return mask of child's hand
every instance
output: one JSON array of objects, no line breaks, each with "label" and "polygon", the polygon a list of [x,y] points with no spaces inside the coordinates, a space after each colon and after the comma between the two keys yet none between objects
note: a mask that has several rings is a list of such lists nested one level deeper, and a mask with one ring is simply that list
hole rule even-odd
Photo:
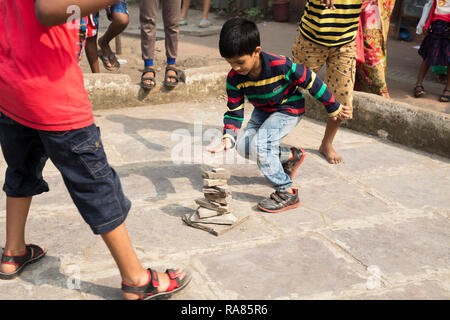
[{"label": "child's hand", "polygon": [[325,9],[329,9],[334,10],[336,9],[334,5],[334,0],[321,0],[320,3],[325,6]]},{"label": "child's hand", "polygon": [[228,138],[224,138],[222,141],[222,145],[216,148],[208,148],[207,151],[209,151],[211,153],[219,153],[223,151],[225,151],[232,148],[232,141]]},{"label": "child's hand", "polygon": [[352,113],[350,108],[344,105],[340,105],[342,106],[341,110],[336,116],[331,118],[334,121],[338,121],[338,120],[342,121],[342,120],[350,118]]}]

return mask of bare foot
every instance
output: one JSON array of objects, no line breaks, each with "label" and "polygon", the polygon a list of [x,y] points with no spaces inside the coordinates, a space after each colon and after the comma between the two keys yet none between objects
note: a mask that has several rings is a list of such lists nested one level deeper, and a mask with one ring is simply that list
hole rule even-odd
[{"label": "bare foot", "polygon": [[[159,280],[159,286],[157,290],[158,293],[165,292],[169,286],[170,283],[170,279],[167,273],[157,272]],[[134,284],[134,285],[138,286],[142,286],[148,283],[150,274],[146,271],[145,276],[141,277],[138,283]],[[133,293],[123,292],[123,295],[126,300],[135,300],[140,299],[138,295]],[[186,275],[186,273],[180,269],[176,269],[175,272],[176,274],[179,278],[181,281]]]},{"label": "bare foot", "polygon": [[343,158],[339,155],[336,152],[331,144],[322,143],[319,149],[319,152],[323,154],[328,162],[331,164],[337,164],[342,162],[343,160]]},{"label": "bare foot", "polygon": [[112,53],[111,46],[110,48],[109,43],[105,44],[104,45],[103,38],[104,37],[100,37],[98,40],[98,44],[101,49],[102,52],[104,56],[109,57]]}]

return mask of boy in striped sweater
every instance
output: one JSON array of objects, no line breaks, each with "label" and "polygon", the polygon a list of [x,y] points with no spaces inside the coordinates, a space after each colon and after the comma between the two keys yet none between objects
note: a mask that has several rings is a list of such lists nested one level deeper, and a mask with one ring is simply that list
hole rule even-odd
[{"label": "boy in striped sweater", "polygon": [[[294,63],[288,58],[261,51],[259,32],[254,22],[239,18],[232,18],[223,25],[220,36],[219,45],[220,53],[230,64],[232,68],[227,77],[226,89],[228,97],[227,110],[224,116],[224,124],[222,145],[217,148],[208,150],[213,153],[231,149],[236,145],[238,153],[244,157],[256,159],[259,169],[274,187],[276,191],[257,205],[260,210],[268,212],[279,212],[299,206],[300,202],[297,189],[292,187],[293,179],[297,170],[304,158],[305,152],[300,148],[280,147],[281,140],[296,127],[305,111],[305,100],[298,86],[306,89],[325,106],[330,118],[335,120],[348,118],[349,114],[347,108],[339,104],[323,82],[318,76],[303,66]],[[244,132],[237,138],[244,116],[244,95],[255,108]]]}]

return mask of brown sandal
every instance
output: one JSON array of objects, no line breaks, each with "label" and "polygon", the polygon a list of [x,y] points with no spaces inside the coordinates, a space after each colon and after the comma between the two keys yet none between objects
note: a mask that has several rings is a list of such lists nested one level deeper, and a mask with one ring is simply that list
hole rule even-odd
[{"label": "brown sandal", "polygon": [[443,93],[440,97],[439,101],[444,102],[449,102],[450,100],[450,95],[446,94],[446,92],[450,92],[450,89],[444,89]]},{"label": "brown sandal", "polygon": [[[156,85],[156,78],[155,80],[156,72],[154,68],[152,68],[146,67],[143,72],[141,76],[141,82],[140,84],[143,89],[149,90],[153,89]],[[148,73],[153,73],[154,76],[144,76]],[[150,81],[153,83],[148,83],[146,82]]]},{"label": "brown sandal", "polygon": [[114,72],[119,70],[120,68],[120,64],[116,57],[115,53],[111,53],[111,54],[109,57],[104,55],[103,54],[101,50],[99,50],[98,53],[98,55],[102,62],[105,69],[109,70],[107,71],[112,71]]},{"label": "brown sandal", "polygon": [[[165,79],[163,83],[164,85],[165,86],[169,88],[173,88],[177,86],[179,81],[184,82],[185,82],[186,79],[184,71],[181,70],[174,67],[168,66],[167,65],[166,70]],[[176,75],[168,75],[167,72],[170,71],[174,71]],[[175,82],[167,81],[169,79],[175,79]]]},{"label": "brown sandal", "polygon": [[423,85],[416,84],[416,86],[414,88],[414,95],[417,99],[418,98],[424,95],[425,93]]}]

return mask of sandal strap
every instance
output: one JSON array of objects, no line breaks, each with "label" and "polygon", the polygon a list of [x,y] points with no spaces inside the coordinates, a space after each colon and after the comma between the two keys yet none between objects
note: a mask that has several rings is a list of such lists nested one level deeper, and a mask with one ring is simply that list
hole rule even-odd
[{"label": "sandal strap", "polygon": [[167,66],[166,69],[166,74],[168,70],[169,71],[173,71],[176,73],[177,77],[178,75],[181,71],[181,70],[171,66]]},{"label": "sandal strap", "polygon": [[[168,79],[174,79],[176,80],[175,83],[178,83],[180,79],[179,73],[181,72],[180,70],[176,68],[171,66],[167,66],[166,69],[165,78],[165,82]],[[167,71],[173,71],[177,74],[175,76],[173,75],[169,75],[168,76]]]},{"label": "sandal strap", "polygon": [[176,274],[175,270],[171,269],[168,269],[164,272],[167,273],[170,279],[170,282],[166,292],[169,292],[175,289],[180,287],[181,283],[178,276]]},{"label": "sandal strap", "polygon": [[156,74],[156,72],[154,68],[146,67],[142,73],[142,75],[147,74],[145,73],[151,72],[155,74]]},{"label": "sandal strap", "polygon": [[43,251],[42,248],[36,245],[32,244],[27,244],[26,247],[26,252],[24,255],[18,256],[14,256],[3,254],[2,253],[1,263],[21,265],[27,261],[36,257],[42,254]]},{"label": "sandal strap", "polygon": [[271,198],[274,200],[279,203],[283,202],[283,199],[279,197],[279,195],[275,192],[271,194],[270,197]]},{"label": "sandal strap", "polygon": [[130,293],[134,293],[139,295],[141,300],[148,296],[152,295],[157,294],[157,289],[159,286],[159,281],[157,273],[148,268],[148,272],[149,276],[148,281],[145,285],[141,286],[135,286],[122,282],[122,291],[124,291]]},{"label": "sandal strap", "polygon": [[284,201],[288,200],[289,198],[285,193],[278,191],[276,191],[277,195]]}]

